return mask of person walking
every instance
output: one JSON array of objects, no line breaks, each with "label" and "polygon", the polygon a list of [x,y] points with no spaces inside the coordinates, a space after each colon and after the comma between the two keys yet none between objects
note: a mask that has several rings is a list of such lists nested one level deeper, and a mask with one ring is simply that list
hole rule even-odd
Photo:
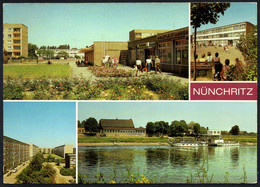
[{"label": "person walking", "polygon": [[152,61],[150,57],[150,55],[147,60],[146,58],[146,63],[145,67],[147,68],[147,74],[151,71]]},{"label": "person walking", "polygon": [[118,66],[117,62],[117,59],[114,55],[114,64],[117,69],[117,64]]},{"label": "person walking", "polygon": [[158,56],[156,56],[155,61],[155,73],[156,75],[158,70],[159,71],[161,75],[160,64],[160,58],[159,60]]},{"label": "person walking", "polygon": [[137,66],[136,73],[136,77],[138,74],[138,72],[142,73],[142,63],[140,59],[138,58],[137,57],[136,64],[136,68]]}]

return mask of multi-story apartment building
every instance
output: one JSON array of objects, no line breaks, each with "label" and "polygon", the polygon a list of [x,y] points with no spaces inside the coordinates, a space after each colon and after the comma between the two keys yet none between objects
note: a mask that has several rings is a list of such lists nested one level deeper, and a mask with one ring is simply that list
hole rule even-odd
[{"label": "multi-story apartment building", "polygon": [[160,33],[163,33],[171,30],[145,30],[135,29],[129,32],[129,40],[130,42],[136,40],[152,36],[156,35]]},{"label": "multi-story apartment building", "polygon": [[9,170],[15,167],[19,164],[26,161],[30,158],[30,145],[19,141],[8,137],[7,136],[3,136],[3,169],[4,173],[8,170]]},{"label": "multi-story apartment building", "polygon": [[11,24],[5,23],[7,24],[3,24],[3,46],[4,50],[12,54],[12,57],[16,58],[20,56],[28,57],[28,27],[22,24]]},{"label": "multi-story apartment building", "polygon": [[73,145],[63,145],[56,147],[53,149],[53,153],[62,157],[65,158],[65,154],[68,153],[73,153]]},{"label": "multi-story apartment building", "polygon": [[[232,24],[219,27],[198,31],[196,41],[198,45],[207,45],[205,46],[212,45],[217,45],[215,46],[222,45],[220,46],[229,45],[233,45],[235,46],[238,42],[240,38],[240,36],[244,34],[249,34],[247,33],[252,32],[256,31],[254,25],[248,22],[242,22],[240,23]],[[192,38],[194,39],[194,32]]]},{"label": "multi-story apartment building", "polygon": [[49,154],[53,153],[53,148],[40,148],[40,152],[44,154]]},{"label": "multi-story apartment building", "polygon": [[30,155],[30,157],[34,157],[33,156],[40,151],[40,148],[37,146],[33,144],[30,144],[30,149],[29,147],[30,151],[29,149]]}]

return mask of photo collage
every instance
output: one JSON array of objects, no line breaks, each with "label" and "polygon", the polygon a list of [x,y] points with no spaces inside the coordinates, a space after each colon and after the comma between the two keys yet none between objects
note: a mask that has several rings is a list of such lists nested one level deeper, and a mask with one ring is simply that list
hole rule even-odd
[{"label": "photo collage", "polygon": [[258,182],[257,153],[257,53],[257,2],[202,2],[106,3],[3,3],[3,34],[3,77],[2,160],[3,172],[2,184],[171,184],[254,184]]}]

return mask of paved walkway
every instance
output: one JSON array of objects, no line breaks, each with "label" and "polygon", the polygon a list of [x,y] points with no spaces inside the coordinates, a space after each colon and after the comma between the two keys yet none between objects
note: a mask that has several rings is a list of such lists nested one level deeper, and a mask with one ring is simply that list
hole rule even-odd
[{"label": "paved walkway", "polygon": [[21,173],[23,169],[27,167],[29,165],[30,161],[29,160],[24,163],[16,167],[17,171],[16,173],[13,173],[9,176],[7,176],[9,172],[4,175],[3,177],[4,183],[9,184],[15,184],[17,182],[16,177]]},{"label": "paved walkway", "polygon": [[[97,77],[90,72],[87,67],[77,67],[77,66],[74,61],[73,62],[69,62],[69,64],[71,67],[71,78],[77,77],[79,78],[81,77],[86,79],[87,80],[93,81],[98,80],[105,79],[107,78],[103,78]],[[149,75],[145,72],[137,76],[150,76],[153,75],[170,78],[170,79],[179,81],[182,83],[188,83],[188,78],[186,78],[175,76],[172,73],[164,72],[156,74],[155,75],[155,71],[151,71],[149,74]],[[135,72],[136,71],[132,68],[128,66],[120,66],[119,69],[123,69],[127,71],[131,71]]]}]

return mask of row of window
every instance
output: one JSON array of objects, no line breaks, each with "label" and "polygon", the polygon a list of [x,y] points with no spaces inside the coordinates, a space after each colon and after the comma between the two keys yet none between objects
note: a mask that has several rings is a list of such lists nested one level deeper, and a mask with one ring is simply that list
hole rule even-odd
[{"label": "row of window", "polygon": [[[14,32],[20,32],[21,30],[21,28],[11,28],[7,28],[8,33],[9,32],[13,31],[11,30],[13,29]],[[5,28],[3,28],[3,31],[5,31]]]},{"label": "row of window", "polygon": [[238,37],[243,34],[245,33],[242,32],[235,32],[237,33],[233,33],[219,34],[207,36],[202,36],[196,37],[199,39],[207,39],[218,38],[233,37]]},{"label": "row of window", "polygon": [[199,34],[207,34],[216,33],[228,31],[239,30],[245,29],[245,24],[240,24],[242,25],[237,25],[228,27],[218,28],[210,30],[205,31],[201,31],[197,33]]}]

